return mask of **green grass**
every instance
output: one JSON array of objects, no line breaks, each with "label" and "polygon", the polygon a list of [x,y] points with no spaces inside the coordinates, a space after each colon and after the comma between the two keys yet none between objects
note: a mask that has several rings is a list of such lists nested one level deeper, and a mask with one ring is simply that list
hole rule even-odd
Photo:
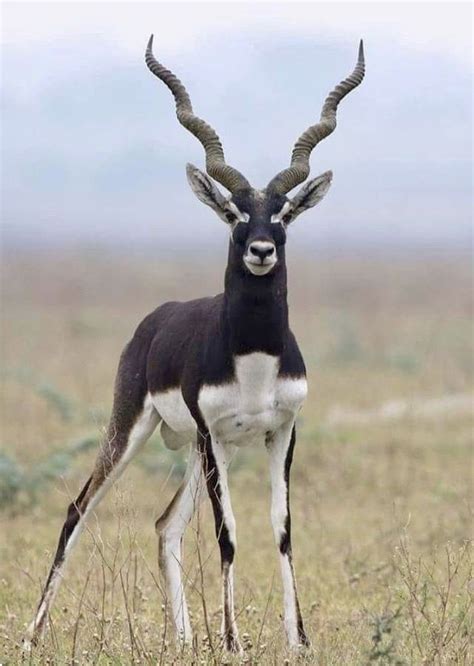
[{"label": "green grass", "polygon": [[[231,490],[237,522],[236,607],[247,663],[388,664],[469,664],[469,604],[473,589],[469,541],[472,524],[472,416],[466,408],[378,418],[380,406],[399,399],[411,404],[472,392],[470,272],[464,257],[335,257],[317,261],[298,260],[290,269],[290,301],[293,327],[303,347],[310,380],[310,395],[300,418],[291,489],[295,560],[302,610],[313,648],[305,655],[288,654],[284,640],[278,560],[269,520],[269,482],[265,450],[245,449],[237,455],[231,470]],[[221,281],[217,270],[192,265],[184,276],[173,264],[77,254],[19,256],[5,264],[3,286],[3,453],[0,462],[0,664],[19,664],[21,638],[32,615],[49,566],[68,502],[74,497],[94,462],[94,444],[107,420],[118,353],[140,318],[161,301],[214,292]],[[34,652],[30,663],[81,664],[199,664],[232,663],[219,646],[219,562],[210,507],[206,501],[186,537],[184,570],[196,639],[194,655],[175,650],[158,573],[154,521],[172,496],[183,470],[184,454],[165,452],[156,435],[98,509],[73,556],[52,614],[46,642]],[[343,418],[330,418],[336,407]]]}]

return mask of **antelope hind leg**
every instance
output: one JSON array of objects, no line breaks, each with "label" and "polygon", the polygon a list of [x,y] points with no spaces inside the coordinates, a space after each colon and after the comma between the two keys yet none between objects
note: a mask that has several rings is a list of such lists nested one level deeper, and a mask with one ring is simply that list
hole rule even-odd
[{"label": "antelope hind leg", "polygon": [[102,446],[93,471],[78,497],[69,505],[66,518],[61,531],[55,556],[34,618],[27,630],[23,648],[27,650],[37,643],[44,631],[48,614],[59,587],[65,566],[73,548],[82,532],[87,515],[94,509],[152,433],[159,421],[159,417],[149,398],[147,396],[134,419],[129,412],[126,419],[117,409],[113,414],[106,439]]}]

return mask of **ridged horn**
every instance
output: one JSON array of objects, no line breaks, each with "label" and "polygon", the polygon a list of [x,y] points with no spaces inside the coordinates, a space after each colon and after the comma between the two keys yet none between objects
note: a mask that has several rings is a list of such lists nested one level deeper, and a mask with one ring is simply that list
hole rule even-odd
[{"label": "ridged horn", "polygon": [[176,114],[179,122],[199,140],[205,149],[207,173],[233,193],[239,190],[249,188],[250,184],[244,176],[236,169],[226,164],[222,144],[215,130],[203,120],[194,114],[191,100],[184,86],[178,78],[155,59],[152,51],[153,35],[151,35],[146,49],[145,60],[150,71],[162,81],[170,90],[174,97],[176,105]]},{"label": "ridged horn", "polygon": [[285,194],[304,181],[310,173],[309,159],[312,151],[318,143],[332,133],[336,127],[336,115],[339,102],[350,92],[362,82],[365,72],[363,41],[361,40],[359,45],[358,60],[352,74],[337,85],[325,100],[320,117],[320,122],[309,127],[299,138],[296,142],[293,149],[290,166],[280,172],[272,179],[267,187],[281,194]]}]

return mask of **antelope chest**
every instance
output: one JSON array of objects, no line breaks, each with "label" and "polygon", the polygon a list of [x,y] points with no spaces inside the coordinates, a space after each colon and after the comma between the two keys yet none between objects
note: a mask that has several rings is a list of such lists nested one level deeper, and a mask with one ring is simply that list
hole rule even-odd
[{"label": "antelope chest", "polygon": [[198,401],[200,410],[213,438],[225,444],[232,444],[242,446],[262,441],[267,433],[272,433],[284,423],[296,416],[307,394],[306,378],[279,377],[279,358],[258,352],[246,355],[235,357],[235,376],[231,382],[220,385],[204,385],[200,391]]}]

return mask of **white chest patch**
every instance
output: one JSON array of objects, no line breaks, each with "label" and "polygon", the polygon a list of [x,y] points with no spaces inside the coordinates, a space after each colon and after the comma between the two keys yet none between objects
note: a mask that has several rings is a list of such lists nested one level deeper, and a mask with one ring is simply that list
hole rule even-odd
[{"label": "white chest patch", "polygon": [[307,395],[307,383],[305,378],[278,378],[279,358],[258,352],[235,358],[235,381],[219,386],[205,385],[201,388],[198,399],[199,407],[212,436],[220,442],[242,446],[263,440],[266,433],[274,431],[291,418],[295,417]]}]

